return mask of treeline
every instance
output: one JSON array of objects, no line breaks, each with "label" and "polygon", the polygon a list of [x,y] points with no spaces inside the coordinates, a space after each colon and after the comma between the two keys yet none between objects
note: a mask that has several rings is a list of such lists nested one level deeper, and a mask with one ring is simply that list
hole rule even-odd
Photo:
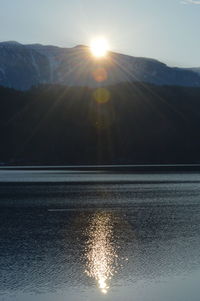
[{"label": "treeline", "polygon": [[59,164],[126,164],[149,163],[200,163],[200,88],[190,88],[167,86],[157,86],[138,83],[131,84],[120,84],[97,90],[85,87],[69,87],[50,85],[39,86],[25,92],[0,87],[0,139],[1,143],[0,154],[0,162],[11,164],[48,164],[52,165]]}]

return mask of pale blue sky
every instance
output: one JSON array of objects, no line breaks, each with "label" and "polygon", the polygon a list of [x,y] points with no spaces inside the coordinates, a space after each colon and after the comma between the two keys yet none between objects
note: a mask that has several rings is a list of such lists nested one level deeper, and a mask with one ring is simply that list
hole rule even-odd
[{"label": "pale blue sky", "polygon": [[0,41],[15,40],[22,43],[35,43],[50,44],[67,47],[71,47],[80,44],[89,44],[92,37],[103,35],[108,39],[112,50],[136,56],[152,57],[172,65],[191,67],[200,66],[200,1],[186,0],[105,0],[99,1],[95,0],[0,0]]}]

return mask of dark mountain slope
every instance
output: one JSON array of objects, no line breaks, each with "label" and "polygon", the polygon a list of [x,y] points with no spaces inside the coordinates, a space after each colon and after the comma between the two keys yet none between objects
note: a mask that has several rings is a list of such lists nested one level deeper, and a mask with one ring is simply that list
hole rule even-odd
[{"label": "dark mountain slope", "polygon": [[108,87],[104,90],[97,90],[83,87],[41,86],[26,92],[21,92],[0,87],[0,137],[1,141],[0,162],[6,162],[24,164],[85,164],[118,163],[191,163],[200,162],[200,141],[199,137],[200,127],[200,88],[195,88],[156,86],[138,83],[132,84],[125,83]]}]

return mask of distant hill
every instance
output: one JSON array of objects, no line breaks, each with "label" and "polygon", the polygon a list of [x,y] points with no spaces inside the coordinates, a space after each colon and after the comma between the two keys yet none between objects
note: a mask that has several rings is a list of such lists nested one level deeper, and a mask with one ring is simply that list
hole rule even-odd
[{"label": "distant hill", "polygon": [[[2,87],[0,89],[0,139],[1,143],[0,154],[0,162],[15,164],[48,164],[52,165],[61,164],[116,164],[159,163],[200,163],[200,141],[199,137],[200,127],[200,88],[168,86],[159,86],[140,83],[124,83],[107,87],[106,90],[98,90],[94,88],[80,87],[67,87],[56,85],[43,85],[28,91],[18,91]],[[98,101],[98,97],[103,97],[103,101]]]},{"label": "distant hill", "polygon": [[200,68],[191,68],[189,69],[200,75]]},{"label": "distant hill", "polygon": [[[12,40],[11,42],[0,42],[0,85],[21,90],[27,90],[34,86],[41,84],[59,84],[69,86],[85,86],[94,87],[100,84],[104,86],[112,85],[125,82],[144,82],[157,85],[168,85],[187,86],[200,87],[200,74],[194,70],[179,68],[172,68],[156,60],[146,58],[134,57],[117,53],[110,52],[107,58],[98,60],[92,57],[88,48],[84,45],[80,45],[73,48],[62,48],[54,46],[44,46],[39,44],[27,45],[23,45]],[[102,68],[104,73],[102,78]]]}]

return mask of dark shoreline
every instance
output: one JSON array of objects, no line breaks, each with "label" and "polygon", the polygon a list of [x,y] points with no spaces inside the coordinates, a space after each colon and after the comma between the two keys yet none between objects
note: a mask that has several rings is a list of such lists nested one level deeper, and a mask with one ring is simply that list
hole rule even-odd
[{"label": "dark shoreline", "polygon": [[166,164],[154,165],[152,164],[148,165],[144,165],[140,164],[142,165],[83,165],[61,166],[62,165],[54,166],[46,166],[48,165],[42,166],[16,166],[18,165],[13,166],[9,165],[10,166],[0,166],[0,171],[3,170],[19,170],[46,171],[50,170],[55,171],[77,171],[85,172],[83,171],[99,172],[103,172],[107,173],[112,172],[123,172],[127,173],[132,172],[146,172],[144,173],[153,172],[199,172],[200,170],[200,164]]}]

